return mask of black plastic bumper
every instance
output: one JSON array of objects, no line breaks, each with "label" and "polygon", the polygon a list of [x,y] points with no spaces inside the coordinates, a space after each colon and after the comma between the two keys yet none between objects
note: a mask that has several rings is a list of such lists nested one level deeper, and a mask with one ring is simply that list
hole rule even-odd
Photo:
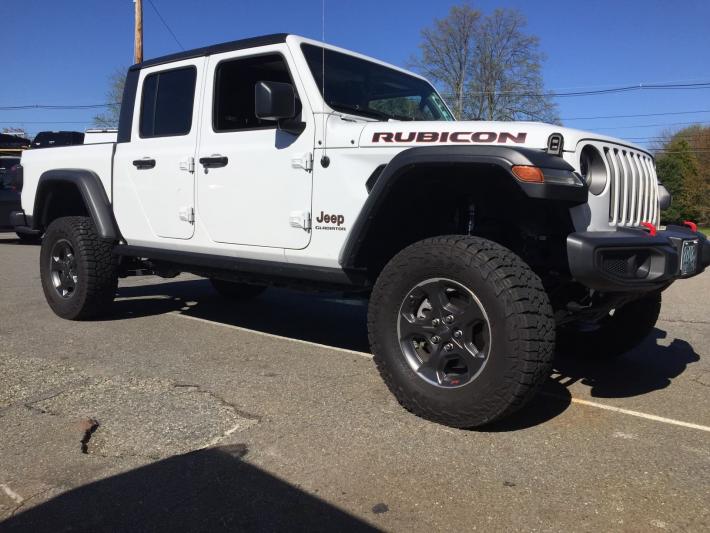
[{"label": "black plastic bumper", "polygon": [[[692,277],[702,272],[710,263],[710,243],[702,233],[691,231],[688,227],[670,226],[665,230],[652,235],[643,229],[631,228],[620,228],[615,231],[603,232],[580,232],[570,234],[567,239],[567,249],[570,272],[575,280],[592,289],[608,292],[642,292],[660,289],[677,279]],[[685,269],[681,269],[684,242],[689,242],[685,246],[685,255],[691,260],[685,262]]]},{"label": "black plastic bumper", "polygon": [[32,227],[32,216],[25,215],[24,211],[14,211],[10,213],[10,223],[18,234],[38,235],[42,232]]}]

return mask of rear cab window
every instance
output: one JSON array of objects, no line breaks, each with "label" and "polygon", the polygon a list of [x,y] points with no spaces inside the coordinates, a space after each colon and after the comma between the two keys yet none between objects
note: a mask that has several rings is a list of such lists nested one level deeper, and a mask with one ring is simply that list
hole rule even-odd
[{"label": "rear cab window", "polygon": [[143,84],[142,91],[139,127],[139,134],[141,138],[146,138],[187,135],[191,132],[197,71],[194,65],[152,73],[145,77]]}]

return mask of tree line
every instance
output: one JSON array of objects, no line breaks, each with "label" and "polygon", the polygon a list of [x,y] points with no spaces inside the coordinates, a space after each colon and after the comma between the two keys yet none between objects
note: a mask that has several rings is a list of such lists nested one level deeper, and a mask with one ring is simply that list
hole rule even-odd
[{"label": "tree line", "polygon": [[656,153],[657,172],[664,185],[672,195],[673,200],[670,208],[662,213],[662,220],[666,223],[681,222],[685,220],[695,221],[705,226],[710,225],[710,127],[695,125],[666,136],[666,140],[661,143]]}]

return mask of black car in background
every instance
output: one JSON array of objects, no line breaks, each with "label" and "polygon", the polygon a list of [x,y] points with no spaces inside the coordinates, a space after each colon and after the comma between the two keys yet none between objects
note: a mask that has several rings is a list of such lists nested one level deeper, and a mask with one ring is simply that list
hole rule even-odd
[{"label": "black car in background", "polygon": [[5,228],[12,227],[10,220],[10,212],[20,210],[20,194],[17,189],[16,185],[15,168],[20,162],[20,157],[13,155],[0,155],[0,228]]},{"label": "black car in background", "polygon": [[83,144],[84,140],[84,133],[73,131],[42,131],[37,134],[31,144],[31,149]]}]

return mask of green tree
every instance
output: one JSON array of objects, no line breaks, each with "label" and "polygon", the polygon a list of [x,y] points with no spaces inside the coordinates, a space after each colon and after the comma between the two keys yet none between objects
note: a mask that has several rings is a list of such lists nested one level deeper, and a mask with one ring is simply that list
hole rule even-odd
[{"label": "green tree", "polygon": [[519,11],[512,9],[497,9],[487,17],[466,3],[452,7],[446,19],[435,19],[433,26],[422,30],[421,54],[410,63],[437,84],[459,119],[488,120],[538,120],[550,122],[559,122],[556,105],[544,87],[542,67],[545,57],[539,49],[539,38],[525,33],[526,19]]},{"label": "green tree", "polygon": [[109,129],[118,127],[120,111],[120,106],[122,98],[125,81],[125,69],[117,69],[110,75],[108,80],[109,84],[109,88],[106,94],[107,104],[109,104],[104,112],[93,117],[93,125],[99,128]]},{"label": "green tree", "polygon": [[691,220],[700,221],[703,209],[703,205],[706,200],[706,187],[700,174],[698,161],[688,141],[683,138],[672,139],[666,146],[662,154],[657,160],[657,172],[665,186],[672,195],[673,200],[670,208],[662,213],[664,222],[677,222],[685,220]]}]

